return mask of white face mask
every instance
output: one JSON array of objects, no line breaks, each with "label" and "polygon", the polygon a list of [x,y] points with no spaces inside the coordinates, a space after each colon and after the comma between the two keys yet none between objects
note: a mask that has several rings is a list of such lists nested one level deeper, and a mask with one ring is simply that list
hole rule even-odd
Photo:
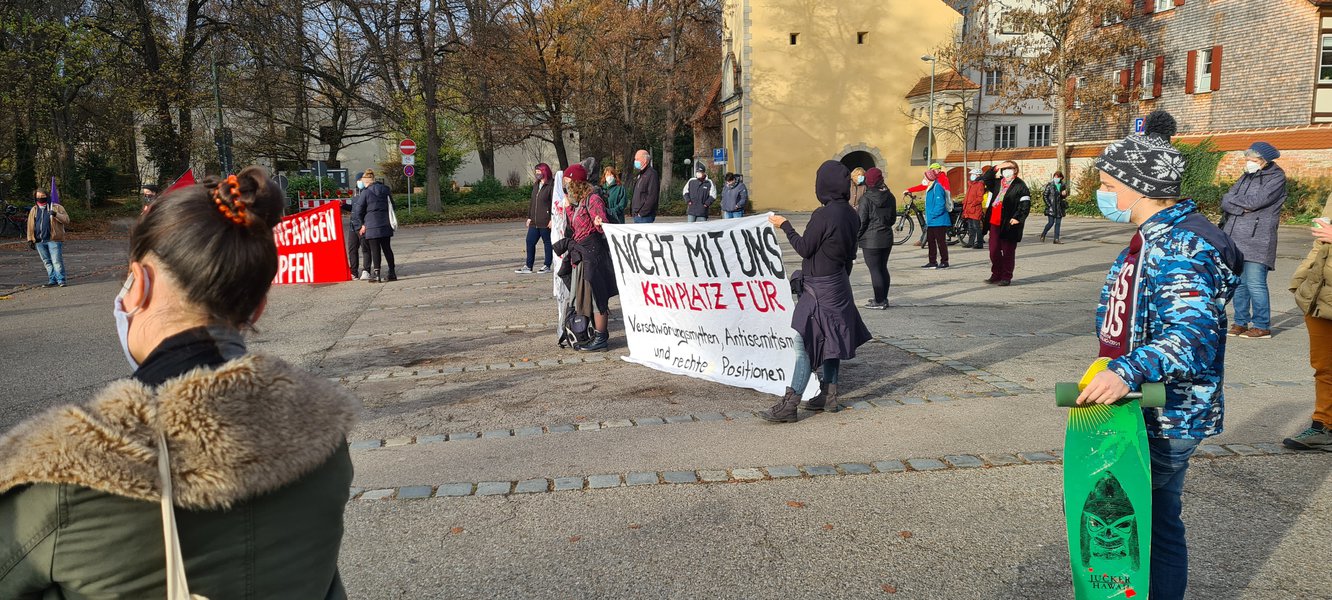
[{"label": "white face mask", "polygon": [[607,185],[613,185],[615,181],[615,177],[613,176],[608,175],[605,179]]},{"label": "white face mask", "polygon": [[[137,371],[140,365],[134,358],[129,348],[128,336],[129,332],[130,318],[142,308],[143,302],[132,311],[126,312],[122,301],[129,291],[134,280],[132,273],[127,279],[119,294],[115,298],[113,306],[113,315],[115,319],[117,332],[121,347],[131,368]],[[145,301],[151,290],[151,282],[145,271],[144,292]]]},{"label": "white face mask", "polygon": [[1261,170],[1261,165],[1257,161],[1249,160],[1246,163],[1245,171],[1249,173],[1255,173]]},{"label": "white face mask", "polygon": [[971,181],[975,181],[979,180],[980,175],[970,175],[970,179]]},{"label": "white face mask", "polygon": [[931,182],[926,178],[921,179],[921,185],[924,186],[929,186]]},{"label": "white face mask", "polygon": [[704,179],[705,175],[704,173],[700,172],[697,174],[697,178],[700,180]]},{"label": "white face mask", "polygon": [[1061,178],[1059,177],[1055,177],[1051,180],[1055,183],[1059,183],[1061,180]]},{"label": "white face mask", "polygon": [[1004,179],[1012,179],[1015,175],[1015,171],[1012,169],[1004,169],[1001,173]]}]

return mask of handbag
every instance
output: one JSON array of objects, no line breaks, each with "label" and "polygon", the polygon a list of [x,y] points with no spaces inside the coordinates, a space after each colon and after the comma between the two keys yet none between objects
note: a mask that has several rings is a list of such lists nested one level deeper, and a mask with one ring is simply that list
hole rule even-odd
[{"label": "handbag", "polygon": [[396,230],[398,229],[399,225],[395,210],[393,204],[391,196],[387,199],[388,211],[388,219],[391,229]]},{"label": "handbag", "polygon": [[161,498],[161,508],[166,560],[166,583],[168,600],[208,600],[202,596],[190,594],[188,585],[174,512],[173,495],[168,448],[164,434],[159,430],[157,437],[159,475],[162,483]]},{"label": "handbag", "polygon": [[797,270],[791,273],[790,279],[791,293],[797,298],[804,294],[804,276],[802,270]]}]

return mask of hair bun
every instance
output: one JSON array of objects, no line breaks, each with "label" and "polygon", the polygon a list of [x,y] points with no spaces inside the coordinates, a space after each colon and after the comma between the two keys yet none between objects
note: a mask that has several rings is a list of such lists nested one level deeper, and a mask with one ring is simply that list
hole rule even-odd
[{"label": "hair bun", "polygon": [[242,200],[248,205],[248,209],[265,228],[270,229],[278,224],[283,215],[286,203],[284,194],[279,185],[269,177],[266,169],[256,166],[249,166],[236,175]]},{"label": "hair bun", "polygon": [[1145,135],[1150,136],[1161,137],[1168,141],[1177,133],[1177,122],[1168,112],[1158,109],[1149,114],[1145,119],[1144,126]]}]

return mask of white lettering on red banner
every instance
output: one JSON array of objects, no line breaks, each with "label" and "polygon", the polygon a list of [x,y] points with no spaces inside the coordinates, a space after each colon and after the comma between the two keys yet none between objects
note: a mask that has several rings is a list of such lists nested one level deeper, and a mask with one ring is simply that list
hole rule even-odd
[{"label": "white lettering on red banner", "polygon": [[330,202],[322,207],[285,217],[273,232],[278,251],[278,271],[273,283],[285,284],[333,283],[352,279],[343,242],[341,222],[341,202]]},{"label": "white lettering on red banner", "polygon": [[[777,233],[764,216],[693,223],[604,225],[613,256],[630,353],[624,360],[666,371],[782,396],[793,378],[796,352],[794,333],[789,324],[794,306]],[[806,398],[817,394],[817,384],[806,389]]]}]

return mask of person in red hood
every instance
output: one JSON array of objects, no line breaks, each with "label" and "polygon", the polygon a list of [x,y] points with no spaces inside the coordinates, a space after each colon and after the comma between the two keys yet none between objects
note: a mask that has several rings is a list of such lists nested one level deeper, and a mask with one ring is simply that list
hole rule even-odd
[{"label": "person in red hood", "polygon": [[986,190],[985,186],[980,180],[984,171],[978,168],[970,170],[969,181],[963,205],[963,218],[966,224],[967,236],[962,243],[963,247],[979,249],[983,249],[982,234],[983,201]]}]

